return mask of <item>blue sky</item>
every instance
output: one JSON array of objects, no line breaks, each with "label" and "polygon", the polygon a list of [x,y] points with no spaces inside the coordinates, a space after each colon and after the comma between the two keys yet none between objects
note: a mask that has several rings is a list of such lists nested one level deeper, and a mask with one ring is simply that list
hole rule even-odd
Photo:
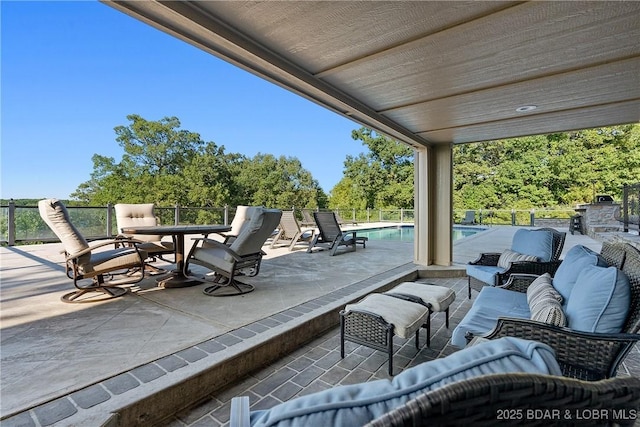
[{"label": "blue sky", "polygon": [[1,1],[1,198],[67,198],[83,182],[89,180],[93,165],[91,158],[95,153],[121,159],[122,150],[115,140],[114,126],[129,124],[126,115],[138,114],[150,121],[174,115],[180,119],[182,129],[200,133],[203,140],[225,146],[226,151],[252,156],[260,152],[297,157],[327,193],[341,179],[345,157],[366,151],[361,142],[351,139],[351,130],[360,128],[358,124],[180,41],[101,3],[80,1],[59,2]]}]

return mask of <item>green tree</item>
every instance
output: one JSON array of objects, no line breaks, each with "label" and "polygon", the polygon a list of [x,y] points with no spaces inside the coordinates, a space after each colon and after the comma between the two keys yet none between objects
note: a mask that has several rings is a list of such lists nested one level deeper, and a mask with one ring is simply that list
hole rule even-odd
[{"label": "green tree", "polygon": [[179,129],[180,121],[174,117],[166,117],[158,121],[150,121],[134,114],[126,117],[131,123],[127,126],[118,126],[114,128],[116,140],[123,149],[124,153],[120,162],[116,162],[114,158],[95,154],[92,158],[94,165],[90,180],[80,185],[72,197],[94,204],[105,204],[111,202],[127,202],[131,203],[152,202],[159,204],[175,203],[186,204],[189,200],[184,184],[184,170],[198,156],[218,149],[213,142],[204,143],[199,134]]},{"label": "green tree", "polygon": [[148,121],[138,115],[129,115],[129,126],[119,126],[115,128],[116,140],[125,152],[119,162],[113,158],[95,154],[93,158],[94,168],[89,181],[81,184],[72,197],[96,205],[119,202],[134,203],[153,202],[160,206],[177,203],[184,206],[220,207],[226,205],[254,204],[288,209],[293,206],[314,208],[326,206],[326,196],[310,172],[303,168],[299,160],[290,156],[277,158],[271,155],[260,154],[251,159],[239,154],[225,152],[225,147],[203,141],[198,133],[180,129],[180,121],[174,117],[165,118],[158,121]]},{"label": "green tree", "polygon": [[321,188],[310,172],[303,168],[301,163],[297,158],[282,156],[277,158],[270,154],[259,153],[251,159],[243,159],[236,169],[236,176],[238,192],[237,197],[249,204],[289,209],[293,207],[300,208],[309,208],[322,207],[326,196]]},{"label": "green tree", "polygon": [[370,129],[361,128],[352,132],[352,138],[360,141],[370,150],[366,153],[362,153],[356,157],[348,156],[344,163],[344,179],[334,187],[330,201],[330,207],[335,208],[343,207],[345,188],[355,199],[351,201],[360,206],[364,203],[366,208],[409,208],[413,206],[413,151],[410,147],[381,135]]}]

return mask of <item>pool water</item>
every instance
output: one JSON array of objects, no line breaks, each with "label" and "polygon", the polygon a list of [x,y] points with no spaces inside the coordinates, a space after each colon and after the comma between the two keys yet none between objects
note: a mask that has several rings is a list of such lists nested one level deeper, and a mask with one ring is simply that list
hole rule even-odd
[{"label": "pool water", "polygon": [[[367,237],[371,240],[404,241],[413,242],[414,238],[414,229],[413,225],[406,225],[408,226],[386,227],[370,229],[357,230],[357,235]],[[452,237],[454,241],[479,233],[485,229],[478,228],[464,227],[454,226]]]}]

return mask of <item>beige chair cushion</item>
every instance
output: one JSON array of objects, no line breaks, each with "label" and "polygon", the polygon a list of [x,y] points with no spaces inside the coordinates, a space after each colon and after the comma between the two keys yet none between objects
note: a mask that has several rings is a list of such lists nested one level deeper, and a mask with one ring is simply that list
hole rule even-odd
[{"label": "beige chair cushion", "polygon": [[546,296],[549,295],[555,298],[560,303],[564,302],[561,294],[555,290],[552,284],[552,279],[549,273],[546,273],[536,278],[529,286],[527,289],[527,301],[530,306],[535,305],[537,300]]},{"label": "beige chair cushion", "polygon": [[[63,204],[58,199],[45,199],[38,202],[39,213],[42,218],[60,240],[66,252],[72,256],[88,248],[89,244],[70,221],[68,212]],[[84,255],[78,260],[79,264],[89,263],[91,257],[90,253]]]},{"label": "beige chair cushion", "polygon": [[[155,226],[159,223],[155,215],[153,203],[148,203],[146,204],[116,204],[114,207],[116,215],[117,228],[121,232],[123,228],[127,227],[144,226]],[[131,235],[138,240],[152,242],[156,242],[162,240],[162,236],[158,235]]]},{"label": "beige chair cushion", "polygon": [[412,295],[420,298],[425,303],[430,304],[433,312],[438,312],[445,311],[455,299],[455,293],[452,289],[442,286],[412,282],[404,282],[387,292],[390,293],[396,293]]},{"label": "beige chair cushion", "polygon": [[256,207],[250,221],[242,230],[240,234],[230,247],[236,253],[241,256],[259,252],[267,239],[274,231],[278,227],[281,216],[281,211],[276,209],[267,209]]},{"label": "beige chair cushion", "polygon": [[346,311],[363,310],[379,315],[388,323],[393,325],[395,334],[406,339],[410,337],[425,323],[429,313],[428,308],[420,304],[407,301],[387,295],[374,293],[367,296],[360,301],[354,304],[348,304],[345,308]]}]

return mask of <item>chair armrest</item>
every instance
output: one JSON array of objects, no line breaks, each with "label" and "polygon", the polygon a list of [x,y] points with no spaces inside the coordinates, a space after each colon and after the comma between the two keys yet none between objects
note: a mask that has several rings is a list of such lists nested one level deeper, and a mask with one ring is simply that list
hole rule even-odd
[{"label": "chair armrest", "polygon": [[509,275],[521,273],[528,274],[542,275],[543,274],[548,273],[553,277],[561,262],[561,261],[540,262],[532,261],[514,261],[505,272],[499,274],[501,277],[499,282],[503,283],[507,280]]},{"label": "chair armrest", "polygon": [[507,281],[502,285],[496,287],[519,292],[526,292],[530,284],[539,276],[534,274],[513,274],[509,276]]},{"label": "chair armrest", "polygon": [[593,381],[615,376],[618,367],[636,342],[640,340],[640,334],[629,334],[625,333],[613,334],[580,332],[564,327],[559,327],[527,319],[499,318],[495,329],[484,337],[490,339],[511,336],[545,343],[554,349],[556,355],[556,359],[562,368],[564,376]]},{"label": "chair armrest", "polygon": [[497,266],[498,265],[498,261],[500,257],[501,253],[482,253],[479,258],[473,261],[468,263],[474,265]]},{"label": "chair armrest", "polygon": [[[195,242],[194,246],[197,245],[197,242],[200,241],[207,244],[209,248],[216,248],[221,250],[225,252],[234,258],[234,260],[239,261],[244,259],[234,251],[229,246],[224,243],[212,239],[206,238],[192,238]],[[207,247],[202,247],[202,245],[199,249],[207,250]],[[192,252],[193,254],[193,249]]]},{"label": "chair armrest", "polygon": [[229,427],[250,427],[250,421],[249,396],[240,396],[232,398],[231,402],[230,417]]},{"label": "chair armrest", "polygon": [[90,243],[99,242],[81,251],[71,254],[67,254],[67,258],[68,260],[77,258],[81,256],[92,252],[96,249],[105,246],[112,245],[114,246],[118,244],[128,243],[138,251],[136,243],[142,243],[136,239],[126,238],[118,238],[120,239],[99,240],[93,241]]}]

